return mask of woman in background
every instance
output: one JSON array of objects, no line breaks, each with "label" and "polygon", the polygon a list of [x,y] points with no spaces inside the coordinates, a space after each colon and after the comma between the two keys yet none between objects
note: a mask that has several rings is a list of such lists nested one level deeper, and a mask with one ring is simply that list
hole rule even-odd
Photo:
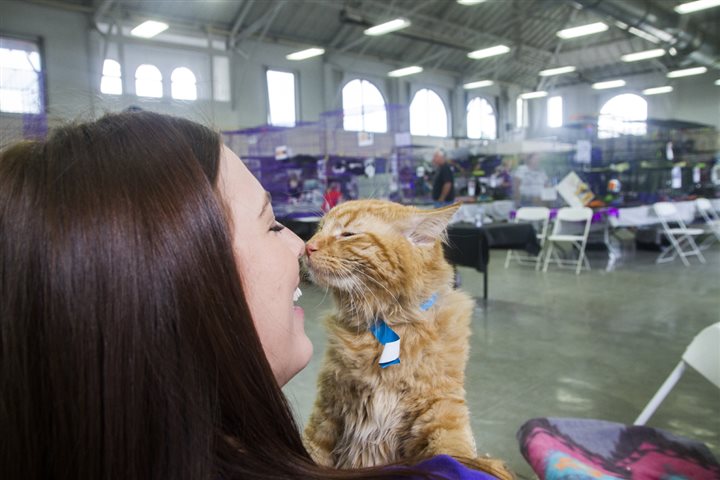
[{"label": "woman in background", "polygon": [[437,457],[408,470],[398,467],[340,472],[315,465],[307,453],[281,387],[308,363],[313,349],[304,331],[302,309],[293,304],[299,295],[298,258],[305,250],[301,240],[275,221],[267,193],[214,131],[185,120],[147,112],[108,115],[95,122],[61,127],[46,141],[21,142],[1,152],[0,161],[0,473],[3,479],[71,478],[76,479],[168,479],[389,478],[422,478],[443,472],[445,478],[492,478],[484,473],[468,469],[448,457]]}]

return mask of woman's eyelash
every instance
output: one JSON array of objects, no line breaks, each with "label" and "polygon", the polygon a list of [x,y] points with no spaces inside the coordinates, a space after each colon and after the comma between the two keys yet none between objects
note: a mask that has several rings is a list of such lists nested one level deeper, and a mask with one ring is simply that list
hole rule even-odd
[{"label": "woman's eyelash", "polygon": [[277,222],[270,228],[270,231],[274,232],[278,232],[282,231],[285,227],[285,226]]}]

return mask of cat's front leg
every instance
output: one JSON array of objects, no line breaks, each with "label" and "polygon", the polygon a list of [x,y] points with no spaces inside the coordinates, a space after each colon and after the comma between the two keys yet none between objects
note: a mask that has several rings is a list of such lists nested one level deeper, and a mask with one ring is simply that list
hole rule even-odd
[{"label": "cat's front leg", "polygon": [[463,400],[449,398],[451,399],[440,399],[433,403],[429,410],[419,417],[415,429],[421,438],[425,438],[426,444],[423,454],[429,456],[440,454],[446,454],[458,457],[473,458],[477,457],[477,449],[470,425],[468,408]]}]

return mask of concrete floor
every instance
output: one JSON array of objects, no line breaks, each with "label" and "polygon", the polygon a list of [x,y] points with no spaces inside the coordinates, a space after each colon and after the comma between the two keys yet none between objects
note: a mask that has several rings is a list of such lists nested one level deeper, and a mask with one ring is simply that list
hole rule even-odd
[{"label": "concrete floor", "polygon": [[[489,267],[489,301],[482,302],[482,275],[461,267],[462,288],[478,299],[474,317],[470,359],[467,370],[467,397],[471,412],[473,428],[480,450],[505,460],[521,479],[535,476],[520,454],[514,433],[527,419],[545,416],[595,418],[630,424],[676,365],[688,343],[704,327],[720,320],[720,247],[705,251],[708,263],[700,266],[695,258],[688,269],[678,260],[670,264],[654,265],[655,252],[638,251],[623,259],[612,273],[604,271],[604,252],[590,252],[593,270],[577,276],[572,271],[553,268],[546,274],[515,264],[503,269],[505,251],[493,251]],[[702,441],[720,458],[720,390],[690,368],[647,424]],[[325,346],[325,333],[318,318],[333,305],[331,297],[317,287],[305,283],[300,303],[306,310],[306,329],[316,348],[311,363],[285,389],[302,425],[309,415],[315,395],[315,381]]]}]

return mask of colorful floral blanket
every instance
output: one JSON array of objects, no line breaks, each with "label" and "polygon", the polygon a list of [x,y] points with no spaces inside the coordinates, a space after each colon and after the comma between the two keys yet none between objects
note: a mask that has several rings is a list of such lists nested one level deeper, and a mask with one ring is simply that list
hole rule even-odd
[{"label": "colorful floral blanket", "polygon": [[520,429],[517,434],[521,452],[541,480],[571,480],[592,479],[599,480],[622,479],[645,480],[720,480],[720,465],[704,444],[657,429],[645,426],[630,426],[606,421],[566,418],[540,418],[528,421]]}]

